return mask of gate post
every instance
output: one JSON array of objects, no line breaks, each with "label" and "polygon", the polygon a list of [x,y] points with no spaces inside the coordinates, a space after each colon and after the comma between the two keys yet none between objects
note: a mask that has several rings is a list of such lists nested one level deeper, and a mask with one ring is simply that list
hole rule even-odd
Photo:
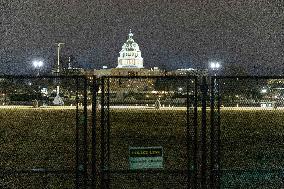
[{"label": "gate post", "polygon": [[210,141],[211,145],[210,150],[210,188],[214,189],[215,188],[216,188],[216,148],[216,125],[215,120],[216,122],[215,115],[215,101],[216,83],[216,79],[215,77],[211,77],[210,81],[211,87],[210,107]]},{"label": "gate post", "polygon": [[[221,131],[220,126],[220,111],[221,101],[218,82],[219,80],[214,76],[215,77],[211,77],[211,84],[210,113],[210,140],[211,144],[210,151],[210,188],[216,188],[216,189],[220,188],[220,144],[221,146],[220,135]],[[217,105],[217,110],[216,112],[216,107]],[[217,100],[217,104],[216,105],[216,100]]]},{"label": "gate post", "polygon": [[79,113],[79,91],[79,82],[77,77],[76,80],[76,170],[76,179],[75,183],[76,185],[76,189],[80,188],[82,185],[82,175],[80,169],[79,171],[80,164],[80,160],[79,156],[80,152],[79,143],[79,130],[80,132],[79,125],[79,118],[80,120]]},{"label": "gate post", "polygon": [[[109,78],[102,77],[101,80],[101,140],[101,163],[100,167],[101,177],[100,187],[103,189],[108,189],[109,187],[109,173],[109,147],[110,149],[109,142],[110,129],[109,124]],[[107,82],[107,86],[105,86],[105,82]],[[104,98],[107,97],[107,99]]]},{"label": "gate post", "polygon": [[87,121],[88,117],[88,112],[87,108],[88,104],[87,95],[88,95],[87,90],[88,86],[88,82],[86,77],[84,77],[84,89],[83,96],[84,94],[83,103],[84,108],[83,111],[83,118],[84,116],[83,123],[83,151],[84,149],[83,163],[84,171],[83,169],[84,181],[84,187],[87,188],[88,182],[87,164],[88,160],[88,144],[87,140],[88,130],[88,125]]},{"label": "gate post", "polygon": [[[87,168],[87,149],[88,151],[87,144],[87,78],[85,77],[76,77],[76,180],[75,182],[76,188],[87,188],[88,181]],[[79,79],[82,79],[84,83],[83,86],[83,111],[79,110],[79,88]],[[78,116],[80,115],[78,114],[83,113],[83,115]]]},{"label": "gate post", "polygon": [[[194,98],[192,103],[193,107],[193,125],[191,130],[192,134],[190,135],[189,120],[189,95],[188,86],[187,89],[187,131],[187,138],[188,140],[190,139],[190,143],[192,144],[192,148],[191,150],[192,154],[191,158],[192,164],[192,168],[194,169],[190,170],[191,167],[188,159],[188,176],[190,176],[190,182],[189,182],[187,187],[189,188],[193,188],[193,189],[197,188],[198,182],[197,177],[198,179],[198,159],[197,161],[198,155],[198,139],[197,135],[198,125],[198,108],[197,110],[198,102],[197,98],[198,94],[198,77],[195,77],[194,80]],[[187,144],[188,148],[188,153],[189,153],[189,140]],[[190,155],[188,154],[188,158],[190,158]],[[191,172],[192,170],[192,174]]]},{"label": "gate post", "polygon": [[97,152],[96,148],[97,143],[97,139],[96,135],[97,135],[96,131],[97,127],[97,95],[98,89],[97,80],[96,76],[93,76],[92,93],[92,179],[91,188],[96,189],[97,181],[97,173],[96,169],[97,163]]},{"label": "gate post", "polygon": [[216,135],[217,141],[216,154],[217,152],[216,163],[216,188],[220,188],[220,184],[221,170],[221,166],[220,162],[221,156],[221,124],[220,113],[221,101],[220,90],[219,79],[216,79],[216,83],[217,101],[217,124],[216,128],[217,132]]},{"label": "gate post", "polygon": [[201,92],[202,110],[202,115],[201,122],[202,120],[201,127],[201,170],[200,174],[201,178],[201,188],[207,188],[207,142],[206,135],[207,135],[206,131],[207,127],[206,117],[206,106],[208,87],[205,75],[202,77]]},{"label": "gate post", "polygon": [[[190,82],[189,76],[186,80],[186,98],[187,96],[186,103],[186,132],[187,160],[187,179],[188,177],[187,187],[188,189],[193,188],[197,188],[197,137],[197,77],[194,78],[194,97],[193,102],[190,101],[189,88],[189,80]],[[190,127],[190,106],[193,105],[193,125],[191,129]],[[191,143],[192,151],[191,149],[192,156],[190,156],[190,145]],[[193,163],[192,167],[191,163]]]},{"label": "gate post", "polygon": [[198,136],[197,137],[198,129],[198,107],[197,109],[198,103],[198,99],[197,101],[198,95],[198,79],[196,76],[195,80],[194,93],[195,98],[194,101],[194,124],[193,133],[194,131],[193,140],[194,141],[193,148],[193,161],[194,171],[193,184],[193,188],[197,188],[197,184],[198,170]]},{"label": "gate post", "polygon": [[100,188],[105,188],[105,153],[105,116],[105,83],[105,79],[103,76],[101,79],[101,139],[100,137],[101,143],[101,149],[100,172],[100,178],[101,176]]}]

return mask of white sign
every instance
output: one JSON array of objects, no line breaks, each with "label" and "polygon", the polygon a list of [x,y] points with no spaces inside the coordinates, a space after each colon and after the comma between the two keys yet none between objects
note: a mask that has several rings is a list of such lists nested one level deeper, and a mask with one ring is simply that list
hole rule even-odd
[{"label": "white sign", "polygon": [[163,167],[163,148],[161,147],[129,147],[129,159],[130,169],[162,169]]}]

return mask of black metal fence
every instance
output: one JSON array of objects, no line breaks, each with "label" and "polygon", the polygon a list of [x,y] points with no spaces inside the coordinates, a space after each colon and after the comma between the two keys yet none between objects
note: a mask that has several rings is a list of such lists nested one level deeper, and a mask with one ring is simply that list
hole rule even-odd
[{"label": "black metal fence", "polygon": [[60,77],[44,76],[40,77],[22,76],[4,76],[0,78],[0,131],[1,135],[0,162],[0,188],[87,188],[87,84],[87,79],[84,77]]},{"label": "black metal fence", "polygon": [[[6,76],[0,78],[0,129],[1,137],[0,188],[155,188],[283,188],[284,173],[283,169],[284,151],[283,145],[284,121],[284,77],[193,77],[105,77],[88,79],[84,77],[48,77]],[[92,116],[87,117],[92,109]]]},{"label": "black metal fence", "polygon": [[[97,146],[98,151],[94,155],[97,167],[93,169],[95,177],[93,185],[99,188],[231,188],[283,188],[283,138],[284,90],[284,78],[280,77],[206,77],[200,78],[176,77],[104,77],[98,84],[97,103],[97,112],[100,116],[97,129],[96,140],[101,142]],[[148,169],[138,168],[131,164],[131,148],[162,147],[164,155],[163,169]]]},{"label": "black metal fence", "polygon": [[[187,188],[196,187],[197,183],[197,91],[197,77],[102,77],[98,88],[96,99],[100,100],[97,104],[97,113],[100,120],[93,136],[96,136],[97,145],[96,146],[98,150],[93,155],[95,166],[93,187],[102,188],[166,188]],[[161,152],[158,155],[151,157],[154,150]],[[132,151],[137,151],[133,155]]]},{"label": "black metal fence", "polygon": [[211,146],[210,177],[211,188],[284,188],[284,142],[283,138],[284,130],[284,77],[211,77]]}]

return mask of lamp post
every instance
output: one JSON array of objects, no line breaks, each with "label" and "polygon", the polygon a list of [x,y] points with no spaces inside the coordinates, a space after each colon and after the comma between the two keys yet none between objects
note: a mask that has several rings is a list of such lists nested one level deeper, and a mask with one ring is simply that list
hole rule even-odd
[{"label": "lamp post", "polygon": [[[53,101],[53,104],[58,105],[63,105],[64,103],[62,99],[59,94],[60,94],[60,90],[59,81],[57,81],[56,94],[56,96]],[[56,73],[58,77],[60,74],[60,54],[61,46],[65,44],[63,43],[56,43],[57,45],[57,64]]]},{"label": "lamp post", "polygon": [[[43,61],[35,60],[34,62],[33,60],[33,65],[35,68],[36,70],[37,68],[37,75],[35,76],[39,76],[40,74],[40,70],[43,65]],[[37,94],[38,97],[37,98],[33,100],[33,107],[37,108],[38,106],[39,108],[39,102],[40,98]],[[40,91],[40,86],[38,86],[38,88],[39,92],[38,90],[39,95],[41,94]]]},{"label": "lamp post", "polygon": [[[61,46],[65,44],[66,43],[56,43],[57,45],[57,67],[56,72],[58,76],[60,72],[60,54]],[[57,95],[59,95],[59,88],[60,88],[58,84],[57,89]]]},{"label": "lamp post", "polygon": [[43,65],[43,61],[33,61],[33,65],[35,68],[36,70],[37,68],[37,76],[41,75],[40,74],[40,70]]}]

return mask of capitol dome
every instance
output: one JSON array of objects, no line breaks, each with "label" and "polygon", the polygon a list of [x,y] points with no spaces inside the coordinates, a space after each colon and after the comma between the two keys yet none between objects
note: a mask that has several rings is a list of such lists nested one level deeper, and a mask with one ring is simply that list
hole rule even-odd
[{"label": "capitol dome", "polygon": [[133,32],[132,34],[130,29],[129,37],[122,47],[122,50],[120,51],[120,55],[118,58],[118,64],[117,68],[143,68],[143,59],[141,56],[141,52],[139,48],[139,45],[134,41],[133,36]]}]

